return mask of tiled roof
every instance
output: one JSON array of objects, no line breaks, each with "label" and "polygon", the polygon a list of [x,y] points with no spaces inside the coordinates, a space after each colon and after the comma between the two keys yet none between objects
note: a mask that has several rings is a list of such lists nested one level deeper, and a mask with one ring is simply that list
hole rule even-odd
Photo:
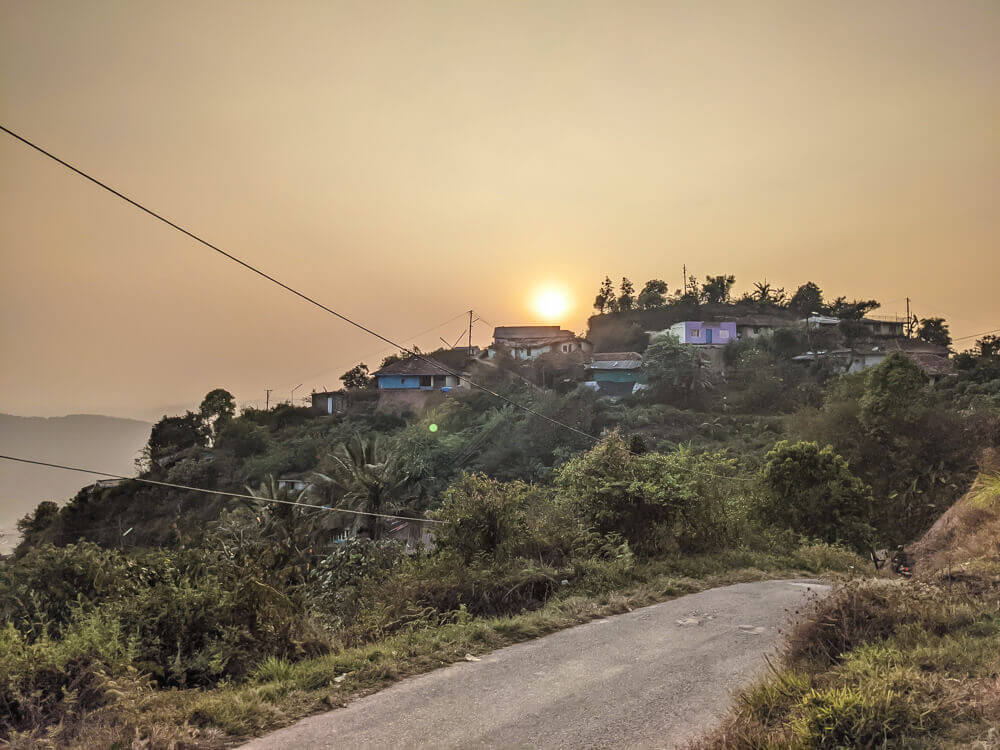
[{"label": "tiled roof", "polygon": [[406,376],[447,375],[452,373],[445,366],[431,360],[425,361],[416,357],[409,357],[390,364],[374,373],[374,376],[383,376],[387,375]]}]

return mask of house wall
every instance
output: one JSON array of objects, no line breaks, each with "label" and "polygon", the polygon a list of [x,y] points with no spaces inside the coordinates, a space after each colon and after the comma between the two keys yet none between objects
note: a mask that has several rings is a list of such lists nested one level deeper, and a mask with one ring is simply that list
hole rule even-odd
[{"label": "house wall", "polygon": [[557,343],[538,346],[526,347],[511,341],[499,340],[488,348],[488,359],[496,358],[498,351],[498,347],[503,347],[511,357],[522,361],[535,359],[543,354],[551,352],[567,353],[576,351],[589,352],[594,348],[591,343],[581,339],[575,339]]},{"label": "house wall", "polygon": [[751,325],[737,325],[737,335],[739,339],[754,339],[774,332],[774,326],[764,325],[755,326]]},{"label": "house wall", "polygon": [[682,321],[671,326],[670,331],[684,344],[703,344],[724,345],[737,338],[737,331],[735,322],[709,323],[704,323],[700,321]]},{"label": "house wall", "polygon": [[420,389],[420,378],[416,376],[385,375],[387,376],[380,376],[378,380],[378,385],[379,389]]}]

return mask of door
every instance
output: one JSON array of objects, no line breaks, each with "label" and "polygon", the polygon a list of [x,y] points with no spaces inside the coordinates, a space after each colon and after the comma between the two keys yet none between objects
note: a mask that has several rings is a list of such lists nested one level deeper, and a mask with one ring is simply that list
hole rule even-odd
[{"label": "door", "polygon": [[712,343],[712,329],[710,328],[706,328],[706,341],[707,345]]}]

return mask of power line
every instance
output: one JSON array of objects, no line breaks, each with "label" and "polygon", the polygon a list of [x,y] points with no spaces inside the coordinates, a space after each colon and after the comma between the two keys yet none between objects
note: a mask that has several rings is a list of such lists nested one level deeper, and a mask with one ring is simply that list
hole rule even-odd
[{"label": "power line", "polygon": [[493,390],[477,383],[438,362],[429,359],[396,342],[288,285],[253,265],[230,253],[147,207],[6,127],[0,123],[0,129],[30,147],[98,186],[224,257],[324,311],[353,326],[460,380],[464,379],[469,385],[524,411],[598,443],[599,438],[539,412]]},{"label": "power line", "polygon": [[972,338],[977,338],[985,336],[996,333],[1000,333],[1000,328],[978,334],[971,335],[953,338],[953,341],[957,341]]},{"label": "power line", "polygon": [[438,520],[352,510],[348,509],[257,496],[195,487],[137,477],[128,477],[106,472],[5,455],[0,455],[1,459],[28,464],[60,469],[127,481],[131,481],[211,495],[218,495],[261,502],[290,505],[302,508],[306,508],[357,515],[411,521],[419,521],[423,523],[444,523]]}]

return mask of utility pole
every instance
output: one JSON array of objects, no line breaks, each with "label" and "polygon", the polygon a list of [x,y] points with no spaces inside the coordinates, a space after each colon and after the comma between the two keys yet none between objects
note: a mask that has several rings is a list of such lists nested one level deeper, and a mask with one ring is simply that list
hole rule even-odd
[{"label": "utility pole", "polygon": [[687,279],[686,264],[684,264],[682,268],[682,274],[683,290],[682,294],[685,295],[687,294]]},{"label": "utility pole", "polygon": [[266,389],[266,402],[265,411],[269,410],[269,399],[270,393],[275,389]]},{"label": "utility pole", "polygon": [[910,311],[910,299],[908,296],[906,299],[906,337],[909,338],[911,337],[912,329],[912,322]]},{"label": "utility pole", "polygon": [[468,344],[468,355],[470,358],[473,356],[472,343],[473,313],[473,310],[469,309],[469,321]]}]

